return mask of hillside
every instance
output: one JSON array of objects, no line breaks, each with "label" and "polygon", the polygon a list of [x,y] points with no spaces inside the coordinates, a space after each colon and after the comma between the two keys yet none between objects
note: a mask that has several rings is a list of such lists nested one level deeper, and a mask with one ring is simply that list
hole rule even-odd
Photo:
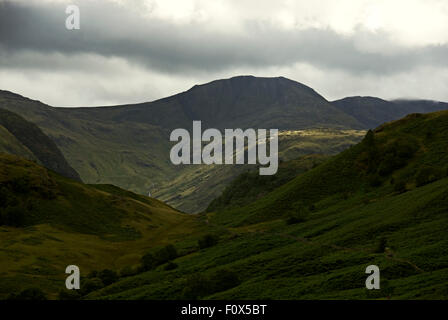
[{"label": "hillside", "polygon": [[78,173],[68,164],[62,153],[51,139],[43,133],[41,129],[34,124],[26,120],[14,113],[0,108],[0,125],[1,151],[22,156],[31,160],[36,160],[46,167],[64,176],[75,179],[80,180]]},{"label": "hillside", "polygon": [[[312,89],[297,82],[283,78],[259,78],[247,76],[221,80],[194,87],[187,91],[170,97],[152,102],[131,105],[95,108],[54,108],[38,102],[7,91],[0,91],[0,107],[14,112],[40,127],[58,146],[69,163],[87,183],[109,183],[140,194],[152,194],[184,210],[195,212],[203,210],[213,198],[221,192],[227,182],[240,172],[223,173],[221,181],[214,184],[211,191],[209,182],[201,186],[210,190],[212,198],[199,199],[195,197],[189,185],[172,187],[171,181],[187,176],[197,178],[190,173],[195,170],[188,166],[180,167],[172,165],[169,159],[170,142],[169,135],[173,128],[183,127],[189,129],[193,120],[203,120],[203,127],[232,128],[243,127],[293,129],[327,128],[340,129],[356,129],[362,127],[356,120],[340,111]],[[353,138],[342,137],[340,142],[346,145],[357,141],[355,134]],[[323,146],[314,144],[306,152],[320,152]],[[210,168],[200,167],[198,175]]]},{"label": "hillside", "polygon": [[[90,271],[106,269],[119,273],[123,268],[134,270],[139,266],[141,256],[150,249],[177,242],[191,232],[201,235],[195,217],[180,213],[160,201],[144,196],[137,195],[110,185],[87,185],[61,176],[35,163],[12,155],[0,154],[0,268],[0,299],[4,299],[12,292],[17,293],[29,287],[36,287],[42,290],[51,298],[57,298],[64,284],[66,266],[74,264],[80,267],[81,272],[85,277]],[[191,245],[187,240],[177,247],[179,251],[190,250]]]},{"label": "hillside", "polygon": [[248,170],[239,175],[228,184],[220,196],[214,199],[209,205],[206,210],[207,212],[216,211],[220,211],[227,209],[244,206],[264,196],[270,192],[293,179],[299,175],[315,167],[326,160],[328,156],[314,154],[300,157],[298,159],[286,161],[279,164],[278,172],[272,176],[260,176],[257,170]]},{"label": "hillside", "polygon": [[[223,191],[230,182],[238,175],[248,170],[254,170],[259,167],[255,165],[224,166],[216,165],[199,165],[197,166],[183,166],[182,169],[175,178],[155,189],[153,195],[183,211],[191,213],[196,213],[204,211],[212,200],[220,196]],[[283,131],[279,133],[279,161],[282,162],[296,159],[303,156],[312,154],[321,155],[334,155],[344,150],[360,141],[365,134],[364,130],[314,129],[309,130]],[[274,177],[275,180],[279,175],[278,173]],[[267,176],[265,180],[270,180]]]},{"label": "hillside", "polygon": [[388,101],[374,97],[349,97],[331,102],[332,104],[345,113],[353,117],[362,124],[363,128],[369,129],[373,129],[385,122],[399,119],[410,113],[426,113],[444,110],[448,110],[448,103],[425,100],[398,100]]},{"label": "hillside", "polygon": [[[286,156],[283,160],[290,160],[306,154],[334,154],[359,141],[363,128],[373,128],[383,122],[393,120],[415,111],[424,112],[445,108],[447,104],[424,101],[394,101],[390,102],[375,98],[349,98],[330,103],[314,90],[302,84],[282,77],[272,78],[260,78],[248,76],[240,76],[199,85],[179,94],[155,101],[138,104],[95,108],[55,108],[7,91],[0,91],[0,107],[14,112],[40,127],[45,134],[56,143],[71,167],[75,169],[86,183],[112,184],[139,194],[150,194],[183,211],[193,213],[203,211],[213,199],[220,195],[227,184],[246,168],[233,169],[209,166],[173,166],[169,158],[170,147],[169,134],[173,128],[190,128],[193,120],[203,120],[203,127],[229,128],[244,127],[281,129],[280,152]],[[16,150],[17,154],[26,156],[27,150]],[[316,130],[330,130],[324,134]]]},{"label": "hillside", "polygon": [[[300,83],[282,77],[272,78],[265,78],[249,76],[239,76],[234,78],[213,81],[209,83],[195,86],[185,92],[153,102],[134,105],[111,107],[109,114],[97,110],[96,117],[125,121],[151,123],[155,125],[160,125],[171,130],[179,127],[190,128],[193,120],[201,120],[204,128],[276,128],[280,130],[313,128],[320,127],[361,129],[359,123],[350,116],[338,110],[314,90]],[[83,109],[76,109],[80,114],[86,111]]]},{"label": "hillside", "polygon": [[[448,111],[423,115],[415,114],[382,126],[366,135],[362,142],[299,176],[265,196],[246,206],[203,215],[204,225],[218,240],[198,252],[175,259],[177,269],[167,270],[161,267],[128,278],[90,294],[86,298],[129,299],[174,299],[178,298],[229,299],[447,299],[448,263],[448,217],[446,213],[448,209]],[[365,290],[365,268],[373,263],[381,269],[381,291]]]}]

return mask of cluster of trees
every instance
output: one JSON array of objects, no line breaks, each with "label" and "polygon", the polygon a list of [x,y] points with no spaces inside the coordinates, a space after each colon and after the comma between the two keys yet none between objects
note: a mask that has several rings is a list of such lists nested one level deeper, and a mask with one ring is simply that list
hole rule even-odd
[{"label": "cluster of trees", "polygon": [[[144,255],[141,259],[141,271],[146,271],[151,270],[155,268],[160,265],[164,264],[171,261],[178,257],[177,249],[172,245],[168,245],[152,253],[148,253]],[[170,266],[173,267],[173,265]]]},{"label": "cluster of trees", "polygon": [[88,274],[86,278],[81,279],[81,290],[69,290],[65,289],[60,291],[59,296],[59,300],[75,300],[79,299],[84,296],[85,296],[94,291],[101,289],[118,281],[120,277],[117,272],[109,269],[105,269],[100,271],[93,271]]}]

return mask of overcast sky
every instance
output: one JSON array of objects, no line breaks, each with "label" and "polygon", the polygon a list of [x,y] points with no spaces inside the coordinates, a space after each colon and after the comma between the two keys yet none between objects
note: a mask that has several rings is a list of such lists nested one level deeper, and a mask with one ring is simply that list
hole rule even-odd
[{"label": "overcast sky", "polygon": [[[308,85],[330,100],[356,95],[370,95],[387,99],[400,98],[421,98],[448,101],[448,1],[443,0],[245,0],[40,0],[0,0],[0,89],[12,91],[55,106],[81,106],[108,105],[149,101],[187,90],[193,85],[238,75],[283,76]],[[65,26],[67,4],[78,4],[81,14],[81,29],[68,31]]]}]

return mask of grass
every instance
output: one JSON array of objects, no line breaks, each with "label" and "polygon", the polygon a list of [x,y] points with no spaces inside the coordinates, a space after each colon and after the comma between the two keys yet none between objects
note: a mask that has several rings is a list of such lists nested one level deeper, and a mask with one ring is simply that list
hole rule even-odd
[{"label": "grass", "polygon": [[[220,240],[216,246],[191,253],[175,260],[178,268],[168,272],[161,268],[124,279],[110,286],[90,294],[87,298],[100,299],[181,299],[191,278],[210,277],[221,270],[231,270],[240,276],[240,284],[220,292],[205,292],[199,297],[203,299],[448,299],[448,238],[445,231],[448,225],[448,178],[444,175],[419,187],[415,183],[417,169],[424,165],[445,166],[448,155],[448,112],[442,112],[421,116],[412,115],[402,120],[379,128],[374,132],[373,145],[368,139],[289,182],[258,200],[237,209],[229,208],[203,215],[206,228],[212,228],[221,234]],[[410,141],[418,147],[407,155],[406,161],[386,174],[382,172],[380,184],[372,183],[372,176],[392,158],[387,155],[394,150],[400,150]],[[285,223],[286,212],[298,204],[313,204],[315,208],[304,222],[290,225]],[[370,291],[365,289],[366,267],[372,264],[378,265],[381,271],[381,291]],[[394,180],[406,176],[407,186],[404,192],[394,192]],[[365,157],[372,148],[379,153],[371,159]],[[385,242],[383,253],[377,250],[381,241]],[[424,132],[438,132],[430,137]]]},{"label": "grass", "polygon": [[[448,111],[425,115],[413,115],[378,128],[366,135],[362,142],[335,156],[263,196],[240,207],[224,207],[219,211],[195,215],[184,215],[158,201],[107,185],[83,185],[50,173],[46,177],[44,169],[31,162],[6,157],[0,168],[11,166],[18,172],[3,169],[0,173],[1,183],[25,173],[35,187],[33,195],[39,194],[39,188],[56,188],[58,197],[50,202],[70,212],[69,205],[78,208],[79,219],[71,219],[63,212],[59,218],[53,214],[42,215],[26,228],[0,227],[0,239],[2,246],[0,253],[0,297],[4,297],[8,291],[21,289],[30,284],[43,287],[53,299],[63,284],[65,266],[77,262],[84,272],[106,268],[117,269],[138,265],[142,255],[172,243],[180,255],[172,261],[178,267],[167,271],[165,264],[149,271],[122,276],[115,283],[89,292],[83,299],[185,299],[192,291],[199,299],[448,299],[448,237],[446,233],[448,222],[448,178],[445,170],[448,157]],[[373,264],[379,266],[381,273],[381,290],[371,292],[365,288],[366,267]],[[287,224],[288,213],[300,206],[312,206],[313,210],[299,223]],[[231,287],[220,289],[209,285],[220,273],[238,275]],[[219,238],[216,244],[200,250],[197,242],[208,233]],[[417,184],[423,166],[442,170],[428,171],[429,179]],[[404,190],[395,190],[396,181],[406,181]],[[80,229],[77,221],[91,225],[92,229]],[[249,185],[242,189],[248,194],[253,186]],[[96,212],[85,211],[93,205]]]},{"label": "grass", "polygon": [[[40,286],[50,297],[55,298],[64,284],[66,265],[77,264],[85,276],[89,271],[107,268],[118,271],[126,266],[138,266],[142,255],[151,248],[182,241],[178,250],[191,250],[192,244],[188,241],[183,241],[184,236],[197,229],[200,224],[196,217],[183,214],[155,199],[135,194],[110,185],[89,186],[60,176],[32,162],[10,155],[0,154],[0,181],[2,188],[13,188],[11,182],[26,178],[28,189],[24,192],[14,192],[17,202],[27,205],[25,227],[0,226],[0,297],[5,298],[13,285],[15,291],[23,289],[31,284]],[[54,196],[46,197],[49,189]],[[5,210],[4,203],[0,211]],[[198,237],[202,234],[199,229]]]}]

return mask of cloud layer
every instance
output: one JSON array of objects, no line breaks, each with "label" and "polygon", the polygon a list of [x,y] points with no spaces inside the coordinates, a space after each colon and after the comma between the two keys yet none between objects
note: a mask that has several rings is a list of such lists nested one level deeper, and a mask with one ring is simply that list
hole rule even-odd
[{"label": "cloud layer", "polygon": [[0,1],[0,88],[14,91],[57,106],[102,105],[148,101],[185,90],[195,84],[241,74],[250,74],[262,76],[286,76],[313,87],[330,100],[350,95],[376,95],[384,98],[415,97],[448,100],[448,5],[441,1],[367,1],[360,0],[335,2],[330,0],[308,1],[198,1],[190,0],[136,1],[75,1],[81,11],[81,30],[69,31],[65,29],[67,1]]}]

